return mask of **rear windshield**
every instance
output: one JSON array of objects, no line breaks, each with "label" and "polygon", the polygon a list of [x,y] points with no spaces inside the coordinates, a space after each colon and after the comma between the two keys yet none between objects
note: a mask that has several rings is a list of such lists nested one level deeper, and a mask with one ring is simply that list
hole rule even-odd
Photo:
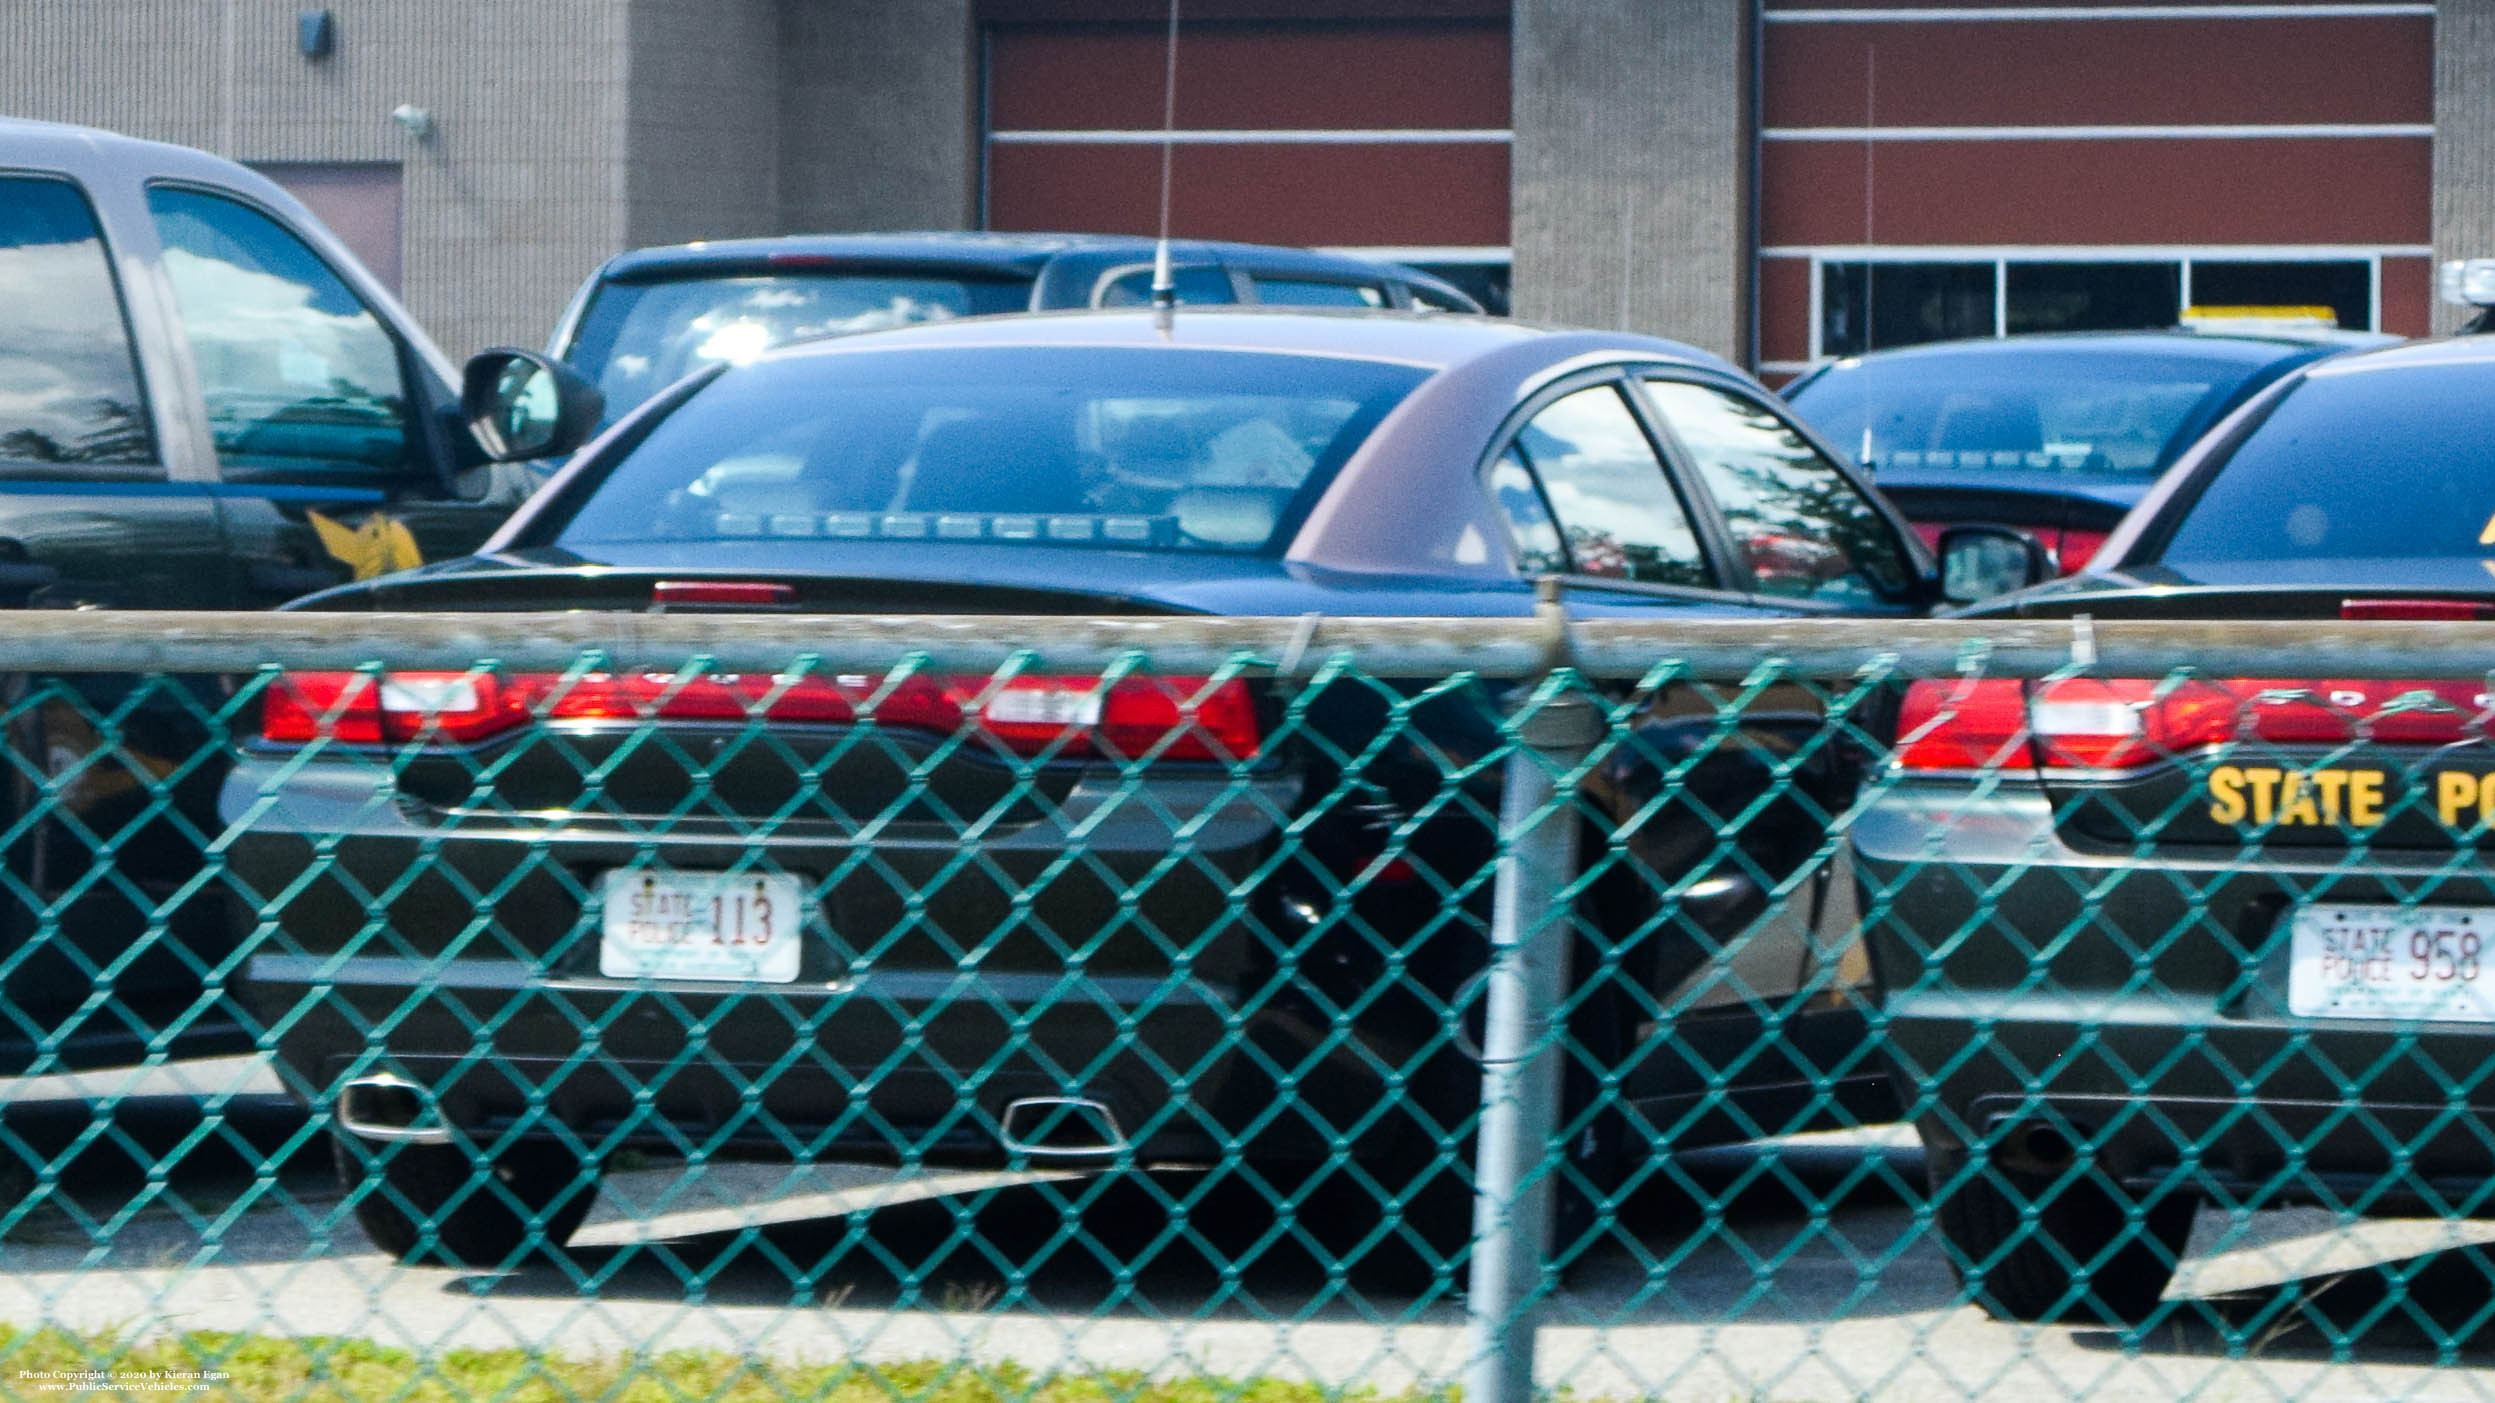
[{"label": "rear windshield", "polygon": [[1410,366],[1307,356],[1166,348],[979,347],[785,357],[730,371],[675,409],[599,482],[555,539],[565,547],[767,539],[826,542],[869,539],[1152,550],[1256,552],[1275,550],[1338,467],[1427,372]]},{"label": "rear windshield", "polygon": [[720,362],[742,362],[784,342],[965,316],[1028,310],[1032,289],[1028,277],[984,279],[863,272],[824,272],[690,278],[608,283],[592,295],[565,358],[604,391],[609,423],[682,377]]},{"label": "rear windshield", "polygon": [[2495,560],[2495,408],[2495,360],[2480,363],[2394,366],[2315,375],[2296,387],[2238,446],[2188,508],[2159,557],[2186,573],[2193,564],[2247,560],[2274,562],[2294,576],[2345,574],[2339,562]]},{"label": "rear windshield", "polygon": [[[2039,350],[1981,356],[1935,356],[1902,362],[1834,366],[1795,392],[1791,402],[1807,422],[1847,453],[1860,455],[1873,471],[1995,473],[2012,470],[2074,476],[2149,476],[2161,470],[2245,380],[2262,367],[2258,364],[2162,355],[2115,356]],[[1867,416],[1873,428],[1867,453],[1862,433]]]}]

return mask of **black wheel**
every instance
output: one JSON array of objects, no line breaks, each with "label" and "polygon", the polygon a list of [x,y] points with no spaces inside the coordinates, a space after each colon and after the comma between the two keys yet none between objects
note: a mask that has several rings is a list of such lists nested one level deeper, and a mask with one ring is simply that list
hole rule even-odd
[{"label": "black wheel", "polygon": [[1959,1277],[1979,1305],[1998,1320],[2126,1325],[2144,1321],[2154,1312],[2187,1244],[2197,1206],[2195,1195],[2176,1192],[2145,1198],[2126,1191],[2082,1162],[2060,1173],[2012,1169],[1954,1150],[1932,1150],[1927,1156],[1936,1224]]},{"label": "black wheel", "polygon": [[374,1244],[404,1262],[431,1261],[453,1266],[500,1267],[534,1250],[552,1253],[566,1244],[585,1218],[596,1196],[596,1170],[565,1146],[547,1141],[523,1141],[509,1147],[488,1167],[459,1145],[375,1144],[340,1135],[332,1144],[342,1188],[350,1195],[357,1220]]}]

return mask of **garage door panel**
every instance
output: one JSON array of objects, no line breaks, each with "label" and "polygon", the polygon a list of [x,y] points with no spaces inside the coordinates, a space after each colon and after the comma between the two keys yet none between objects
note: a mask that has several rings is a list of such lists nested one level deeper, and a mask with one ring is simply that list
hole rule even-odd
[{"label": "garage door panel", "polygon": [[[1187,29],[1180,43],[1176,125],[1182,129],[1299,129],[1504,128],[1508,125],[1509,45],[1503,24]],[[1164,29],[1118,27],[1060,31],[997,30],[990,46],[989,119],[994,130],[1158,130],[1163,123]]]},{"label": "garage door panel", "polygon": [[2384,257],[2380,262],[2380,330],[2397,335],[2419,337],[2455,330],[2462,319],[2461,310],[2442,305],[2437,294],[2435,261],[2424,257]]},{"label": "garage door panel", "polygon": [[[1172,231],[1181,236],[1291,244],[1406,245],[1499,245],[1508,242],[1508,149],[1501,143],[1400,145],[1342,144],[1181,146],[1173,167]],[[989,226],[1000,230],[1073,230],[1151,234],[1157,225],[1160,157],[1158,146],[1016,144],[993,144],[989,162]]]},{"label": "garage door panel", "polygon": [[1811,263],[1807,258],[1762,258],[1758,273],[1760,324],[1759,359],[1763,362],[1806,362],[1810,355]]},{"label": "garage door panel", "polygon": [[2431,123],[2434,21],[2421,15],[2268,20],[2174,20],[1777,24],[1767,26],[1765,120],[1768,127],[1862,126],[1867,106],[1866,70],[1876,73],[1877,118],[1882,125],[2187,125],[2263,123]]},{"label": "garage door panel", "polygon": [[1960,244],[2421,245],[2428,242],[2431,142],[2422,138],[2206,140],[1882,141],[1873,155],[1878,206],[1865,221],[1865,151],[1859,142],[1773,141],[1763,143],[1763,242],[1772,246],[1859,245],[1866,241],[1894,245]]}]

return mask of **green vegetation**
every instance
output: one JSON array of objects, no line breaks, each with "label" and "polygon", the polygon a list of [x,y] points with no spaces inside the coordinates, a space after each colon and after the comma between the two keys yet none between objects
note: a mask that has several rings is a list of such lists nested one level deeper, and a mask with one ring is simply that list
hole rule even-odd
[{"label": "green vegetation", "polygon": [[298,1339],[206,1332],[138,1339],[0,1327],[0,1398],[14,1403],[74,1399],[125,1399],[135,1403],[168,1403],[172,1400],[239,1400],[243,1403],[785,1403],[797,1399],[833,1403],[1452,1403],[1454,1392],[1388,1394],[1369,1389],[1332,1390],[1316,1384],[1196,1376],[1160,1379],[1129,1371],[1039,1374],[1010,1363],[785,1364],[702,1349],[583,1360],[516,1349],[453,1349],[432,1358],[362,1340],[312,1337]]}]

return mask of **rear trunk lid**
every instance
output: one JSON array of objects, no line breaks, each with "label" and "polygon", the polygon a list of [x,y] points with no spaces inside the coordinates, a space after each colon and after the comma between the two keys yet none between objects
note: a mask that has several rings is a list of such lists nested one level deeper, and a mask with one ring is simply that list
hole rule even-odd
[{"label": "rear trunk lid", "polygon": [[[2429,852],[2488,845],[2495,820],[2495,752],[2485,743],[2492,695],[2485,674],[2387,679],[2334,677],[2314,668],[2284,667],[2269,677],[2083,678],[2031,686],[2029,711],[2037,760],[2065,839],[2093,849],[2211,848],[2325,852],[2355,848]],[[2463,621],[2495,617],[2495,593],[2298,587],[2064,591],[2021,607],[2027,616]]]}]

